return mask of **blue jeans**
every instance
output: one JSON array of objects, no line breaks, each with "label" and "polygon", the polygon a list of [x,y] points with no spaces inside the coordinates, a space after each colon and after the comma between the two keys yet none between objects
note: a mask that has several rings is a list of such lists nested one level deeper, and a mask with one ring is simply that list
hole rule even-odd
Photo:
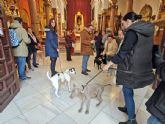
[{"label": "blue jeans", "polygon": [[82,64],[82,71],[85,72],[86,72],[87,68],[87,64],[89,59],[89,55],[83,55]]},{"label": "blue jeans", "polygon": [[125,87],[124,85],[123,87],[123,91],[125,103],[125,107],[127,108],[128,116],[129,120],[130,120],[135,118],[135,105],[133,97],[134,97],[134,93],[133,89]]},{"label": "blue jeans", "polygon": [[33,52],[33,65],[36,65],[36,56],[37,52]]},{"label": "blue jeans", "polygon": [[162,124],[156,117],[152,116],[151,115],[148,119],[147,124]]},{"label": "blue jeans", "polygon": [[19,77],[21,80],[25,80],[27,78],[25,72],[26,61],[26,57],[16,57],[16,61],[18,70]]}]

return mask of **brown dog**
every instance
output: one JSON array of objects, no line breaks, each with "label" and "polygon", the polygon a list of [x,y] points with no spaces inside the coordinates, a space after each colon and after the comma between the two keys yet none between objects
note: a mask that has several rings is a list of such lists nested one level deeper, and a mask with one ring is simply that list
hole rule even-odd
[{"label": "brown dog", "polygon": [[97,84],[89,84],[85,86],[83,86],[83,90],[79,88],[76,87],[74,83],[73,88],[73,89],[71,93],[70,98],[78,97],[82,100],[80,109],[77,111],[81,112],[83,108],[84,102],[86,102],[86,109],[85,113],[87,114],[89,113],[90,101],[91,98],[97,97],[97,98],[99,102],[99,103],[95,105],[98,106],[99,106],[103,100],[101,96],[103,91],[104,91],[104,87],[112,84],[103,85]]}]

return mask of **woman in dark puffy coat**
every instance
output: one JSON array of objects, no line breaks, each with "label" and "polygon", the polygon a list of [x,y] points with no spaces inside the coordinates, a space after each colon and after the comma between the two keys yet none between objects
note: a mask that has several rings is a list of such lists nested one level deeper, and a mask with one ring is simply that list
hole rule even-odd
[{"label": "woman in dark puffy coat", "polygon": [[54,19],[55,18],[53,18],[49,20],[49,24],[45,30],[46,34],[45,50],[45,54],[46,56],[50,56],[51,63],[50,67],[51,71],[51,76],[55,75],[57,72],[56,70],[55,72],[56,61],[58,57],[58,51],[59,53],[58,44],[58,37],[56,31],[56,23]]},{"label": "woman in dark puffy coat", "polygon": [[125,30],[125,34],[123,42],[119,51],[116,55],[112,57],[110,62],[104,67],[104,70],[108,70],[108,68],[114,64],[118,65],[117,69],[116,80],[117,85],[122,85],[123,87],[123,92],[125,103],[125,107],[118,107],[119,110],[128,114],[128,121],[124,122],[119,122],[119,124],[137,124],[135,112],[134,91],[134,89],[141,88],[151,84],[154,80],[154,75],[152,69],[152,49],[153,43],[154,27],[153,23],[140,21],[141,17],[141,16],[133,12],[129,12],[123,17],[122,24],[123,22],[123,27]]},{"label": "woman in dark puffy coat", "polygon": [[165,62],[164,62],[160,64],[157,69],[157,80],[161,82],[160,83],[153,94],[150,98],[146,103],[147,109],[150,114],[151,112],[151,115],[149,119],[148,118],[148,123],[146,124],[165,124]]}]

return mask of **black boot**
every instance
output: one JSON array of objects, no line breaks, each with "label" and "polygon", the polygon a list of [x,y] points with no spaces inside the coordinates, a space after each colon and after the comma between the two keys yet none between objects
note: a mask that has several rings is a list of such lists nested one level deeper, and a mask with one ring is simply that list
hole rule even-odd
[{"label": "black boot", "polygon": [[129,120],[126,122],[119,122],[119,124],[137,124],[137,123],[136,119],[131,119],[133,120]]},{"label": "black boot", "polygon": [[118,107],[118,111],[119,110],[124,113],[127,114],[128,114],[127,109],[126,107]]}]

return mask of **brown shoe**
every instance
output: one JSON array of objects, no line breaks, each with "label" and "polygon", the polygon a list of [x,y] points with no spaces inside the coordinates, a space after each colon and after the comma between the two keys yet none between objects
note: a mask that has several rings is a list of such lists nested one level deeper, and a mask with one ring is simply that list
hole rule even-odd
[{"label": "brown shoe", "polygon": [[81,74],[88,75],[88,73],[83,71],[82,70]]}]

